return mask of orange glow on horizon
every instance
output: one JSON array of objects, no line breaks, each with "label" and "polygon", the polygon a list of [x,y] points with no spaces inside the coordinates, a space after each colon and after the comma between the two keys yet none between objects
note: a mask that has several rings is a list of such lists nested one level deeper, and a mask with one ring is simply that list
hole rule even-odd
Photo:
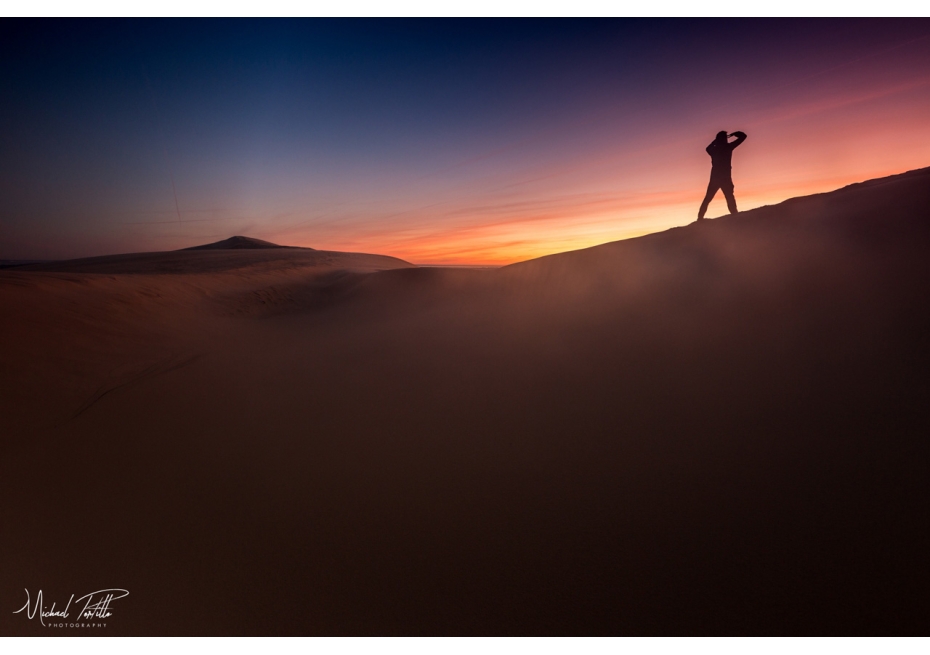
[{"label": "orange glow on horizon", "polygon": [[[451,232],[409,231],[404,235],[379,235],[371,238],[339,239],[330,244],[289,242],[293,245],[304,245],[320,249],[379,253],[397,257],[416,264],[443,265],[476,265],[499,266],[566,251],[582,249],[614,241],[633,238],[691,223],[695,219],[702,189],[672,192],[648,193],[580,205],[573,214],[571,208],[547,214],[531,213],[463,227]],[[905,172],[910,169],[893,168],[873,171],[863,175],[826,176],[817,180],[793,182],[789,187],[772,182],[737,186],[737,197],[742,211],[783,202],[790,198],[832,191],[855,183]],[[726,214],[726,209],[721,193],[712,202],[708,218]]]}]

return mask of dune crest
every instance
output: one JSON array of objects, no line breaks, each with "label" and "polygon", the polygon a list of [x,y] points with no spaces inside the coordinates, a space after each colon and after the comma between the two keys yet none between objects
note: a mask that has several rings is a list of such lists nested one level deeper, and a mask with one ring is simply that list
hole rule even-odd
[{"label": "dune crest", "polygon": [[[283,246],[266,241],[254,238],[242,236],[232,236],[230,238],[213,243],[185,248],[180,250],[227,250],[250,249],[291,248],[294,246]],[[301,248],[307,250],[314,250],[311,248]]]}]

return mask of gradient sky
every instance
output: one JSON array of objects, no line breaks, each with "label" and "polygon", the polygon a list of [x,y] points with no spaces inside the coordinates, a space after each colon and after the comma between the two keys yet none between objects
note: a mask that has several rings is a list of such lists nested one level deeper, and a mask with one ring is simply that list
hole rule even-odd
[{"label": "gradient sky", "polygon": [[[709,177],[710,159],[703,150],[719,129],[747,131],[749,138],[734,154],[735,195],[742,210],[930,164],[930,19],[884,20],[255,20],[31,21],[3,19],[0,37],[0,259],[59,258],[182,248],[241,234],[285,244],[389,254],[417,263],[499,264],[644,234],[693,221]],[[707,215],[726,213],[720,193]]]}]

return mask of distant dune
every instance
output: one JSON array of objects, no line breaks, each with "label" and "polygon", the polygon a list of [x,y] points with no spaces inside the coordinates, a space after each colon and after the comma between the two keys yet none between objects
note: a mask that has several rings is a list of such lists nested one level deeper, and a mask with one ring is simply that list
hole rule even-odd
[{"label": "distant dune", "polygon": [[[31,265],[0,271],[0,411],[6,453],[0,458],[2,607],[21,607],[27,587],[56,597],[115,585],[129,590],[106,634],[921,634],[930,615],[930,475],[930,168],[651,235],[493,269],[420,268],[391,257],[279,247],[240,236],[208,247]],[[47,634],[11,611],[0,612],[1,634]]]},{"label": "distant dune", "polygon": [[330,269],[364,271],[372,271],[413,266],[407,262],[393,257],[360,253],[350,253],[281,246],[245,237],[233,237],[221,242],[174,251],[122,254],[43,263],[17,267],[20,271],[62,272],[96,274],[205,274],[245,269],[260,270]]},{"label": "distant dune", "polygon": [[[288,247],[249,237],[239,236],[234,236],[227,239],[209,244],[191,247],[183,250],[226,250],[283,248]],[[313,249],[305,248],[308,251]]]}]

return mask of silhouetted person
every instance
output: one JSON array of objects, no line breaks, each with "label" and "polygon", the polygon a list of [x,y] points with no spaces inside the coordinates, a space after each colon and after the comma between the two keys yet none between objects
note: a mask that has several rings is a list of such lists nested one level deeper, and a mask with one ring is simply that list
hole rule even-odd
[{"label": "silhouetted person", "polygon": [[[737,213],[737,207],[734,195],[734,186],[731,175],[731,163],[732,151],[746,139],[747,135],[741,131],[737,131],[728,135],[725,131],[717,132],[715,140],[705,149],[712,159],[712,169],[709,183],[705,197],[701,205],[698,215],[698,220],[703,220],[709,204],[715,195],[718,189],[722,190],[730,213]],[[736,140],[728,143],[728,137],[735,136]]]}]

